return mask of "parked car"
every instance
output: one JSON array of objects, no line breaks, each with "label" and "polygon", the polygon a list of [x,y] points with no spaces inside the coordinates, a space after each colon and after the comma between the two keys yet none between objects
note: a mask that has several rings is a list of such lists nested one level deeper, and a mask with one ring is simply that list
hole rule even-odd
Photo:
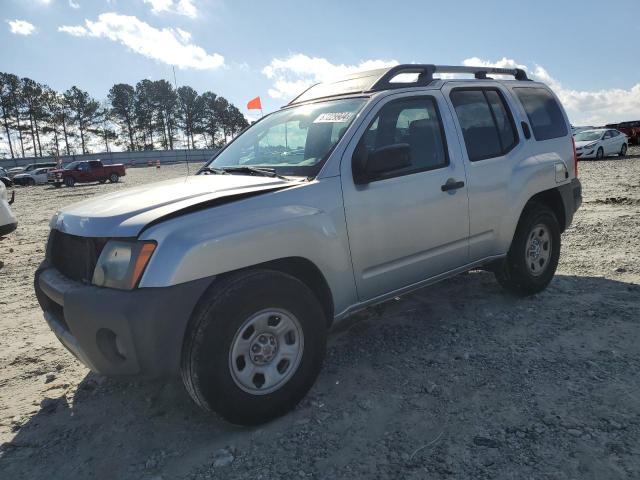
[{"label": "parked car", "polygon": [[28,172],[18,174],[13,177],[13,181],[16,185],[29,186],[40,185],[48,183],[48,172],[54,169],[54,167],[46,167],[32,170]]},{"label": "parked car", "polygon": [[17,228],[17,221],[15,216],[11,210],[10,205],[14,203],[15,197],[15,190],[9,199],[6,188],[3,182],[0,182],[0,237],[9,234]]},{"label": "parked car", "polygon": [[72,187],[77,183],[99,182],[104,184],[107,180],[113,183],[117,183],[121,177],[126,175],[125,168],[123,164],[104,165],[100,160],[92,160],[88,161],[78,161],[72,162],[61,169],[56,169],[49,172],[48,179],[49,183],[51,183],[57,188],[63,185]]},{"label": "parked car", "polygon": [[640,120],[636,121],[631,121],[623,122],[616,124],[605,125],[608,128],[614,128],[618,130],[624,134],[629,138],[629,142],[634,143],[637,145],[640,145]]},{"label": "parked car", "polygon": [[[238,424],[256,424],[284,414],[303,398],[321,370],[328,331],[352,313],[476,267],[493,271],[500,285],[521,296],[543,291],[553,278],[559,260],[561,233],[569,226],[582,200],[570,124],[556,96],[542,83],[527,80],[524,70],[423,65],[401,65],[391,68],[359,73],[334,83],[312,86],[284,108],[255,123],[220,151],[196,175],[116,192],[63,208],[52,219],[46,258],[36,272],[35,287],[46,321],[62,343],[92,370],[107,375],[181,376],[187,390],[197,404]],[[460,80],[436,79],[434,73],[475,73],[475,79]],[[492,80],[486,75],[512,75],[517,80]],[[396,81],[414,73],[414,81]]]},{"label": "parked car", "polygon": [[7,170],[2,167],[0,167],[0,182],[2,182],[3,183],[5,187],[9,187],[13,185],[13,182],[9,177]]},{"label": "parked car", "polygon": [[612,155],[625,156],[628,148],[628,137],[617,130],[611,129],[595,129],[593,130],[587,130],[577,133],[574,137],[578,159],[593,158],[600,159]]},{"label": "parked car", "polygon": [[23,173],[28,173],[34,170],[39,168],[52,167],[56,167],[58,163],[54,162],[44,162],[40,163],[35,163],[27,165],[23,167],[14,167],[8,170],[10,178],[18,174]]}]

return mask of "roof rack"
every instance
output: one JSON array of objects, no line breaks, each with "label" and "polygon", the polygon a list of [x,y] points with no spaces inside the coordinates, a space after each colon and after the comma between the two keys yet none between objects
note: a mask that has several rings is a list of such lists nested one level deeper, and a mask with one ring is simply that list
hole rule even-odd
[{"label": "roof rack", "polygon": [[[310,87],[291,101],[288,105],[299,103],[309,100],[329,97],[351,93],[359,93],[379,91],[393,89],[429,85],[434,79],[434,73],[454,73],[473,74],[476,79],[487,79],[488,74],[513,76],[516,80],[523,81],[529,80],[525,71],[518,68],[511,69],[491,67],[453,66],[426,64],[402,64],[389,68],[372,70],[355,73],[329,83],[319,83]],[[417,79],[412,82],[392,81],[401,74],[417,74]]]}]

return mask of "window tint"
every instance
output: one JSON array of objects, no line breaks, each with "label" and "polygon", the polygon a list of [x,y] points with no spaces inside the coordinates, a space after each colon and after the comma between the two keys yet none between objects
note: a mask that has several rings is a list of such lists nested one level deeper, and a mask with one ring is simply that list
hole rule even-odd
[{"label": "window tint", "polygon": [[518,87],[513,89],[519,98],[526,112],[533,131],[535,139],[539,141],[561,137],[567,135],[567,127],[559,105],[555,99],[548,90],[541,88],[526,88]]},{"label": "window tint", "polygon": [[358,154],[366,156],[375,149],[394,144],[405,143],[410,145],[411,166],[398,172],[394,172],[394,176],[407,174],[446,166],[448,162],[446,151],[446,145],[440,119],[433,98],[422,97],[398,100],[390,102],[383,107],[362,137],[357,148]]},{"label": "window tint", "polygon": [[488,89],[475,89],[469,90],[457,89],[452,91],[450,97],[455,109],[462,130],[469,159],[475,161],[503,155],[513,148],[517,143],[517,138],[512,120],[502,97],[496,90]]}]

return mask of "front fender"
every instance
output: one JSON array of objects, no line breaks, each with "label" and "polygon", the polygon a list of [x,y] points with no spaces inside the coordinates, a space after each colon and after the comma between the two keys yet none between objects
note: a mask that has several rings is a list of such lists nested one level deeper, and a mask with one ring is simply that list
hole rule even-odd
[{"label": "front fender", "polygon": [[354,303],[357,299],[350,258],[339,177],[332,177],[202,210],[165,221],[151,227],[141,234],[140,240],[156,240],[158,246],[141,280],[140,288],[170,286],[216,275],[287,257],[300,257],[311,261],[324,276],[332,292],[336,312]]}]

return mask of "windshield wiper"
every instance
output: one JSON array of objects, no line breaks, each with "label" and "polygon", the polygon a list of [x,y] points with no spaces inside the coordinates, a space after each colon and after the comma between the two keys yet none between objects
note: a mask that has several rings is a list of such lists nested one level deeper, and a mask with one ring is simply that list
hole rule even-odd
[{"label": "windshield wiper", "polygon": [[241,173],[246,173],[252,175],[264,176],[269,177],[277,178],[286,180],[290,180],[283,176],[276,173],[275,169],[262,167],[242,166],[226,166],[221,169],[226,173],[230,173],[234,172]]},{"label": "windshield wiper", "polygon": [[225,170],[218,168],[206,166],[202,166],[198,172],[198,174],[202,172],[207,172],[209,173],[223,175],[228,173]]}]

